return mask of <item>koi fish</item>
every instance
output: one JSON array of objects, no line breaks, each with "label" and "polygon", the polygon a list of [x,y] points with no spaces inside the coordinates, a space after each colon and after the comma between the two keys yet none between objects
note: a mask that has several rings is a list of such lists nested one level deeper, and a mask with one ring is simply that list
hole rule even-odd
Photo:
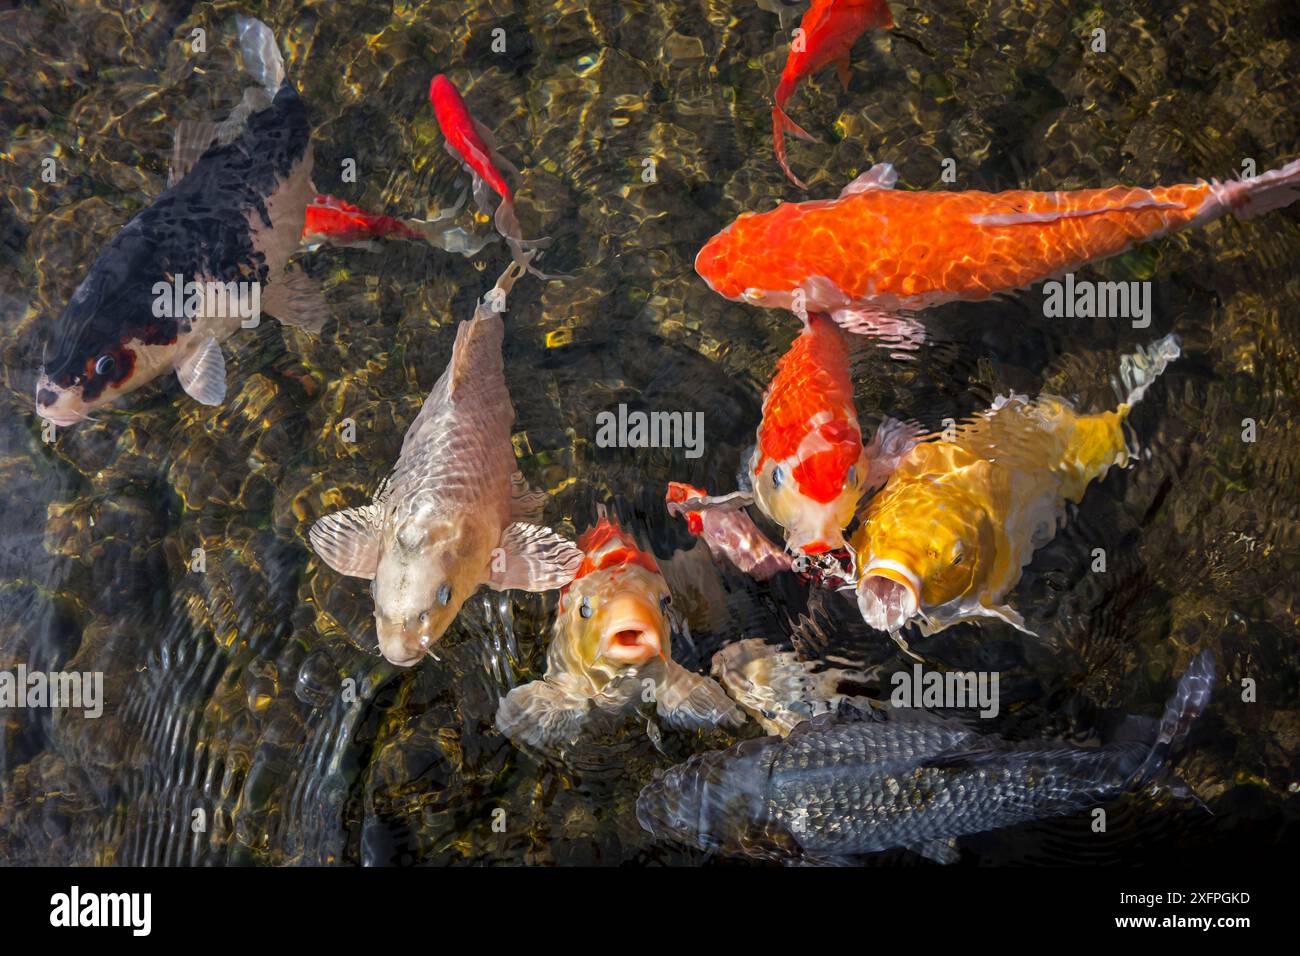
[{"label": "koi fish", "polygon": [[782,204],[767,213],[744,213],[701,248],[694,267],[711,289],[726,298],[776,308],[826,312],[846,330],[871,334],[912,312],[956,300],[975,301],[1020,289],[1122,252],[1134,245],[1231,214],[1246,220],[1288,205],[1300,196],[1300,162],[1245,180],[1151,188],[1123,187],[1057,192],[895,191],[897,175],[889,164],[877,164],[847,185],[837,199]]},{"label": "koi fish", "polygon": [[476,237],[450,224],[463,205],[465,194],[451,209],[441,210],[433,220],[400,219],[381,214],[369,213],[356,206],[336,197],[322,194],[317,196],[306,208],[302,245],[310,249],[326,243],[337,246],[351,246],[376,249],[380,240],[392,239],[422,241],[443,250],[468,256],[475,254],[496,237],[490,236]]},{"label": "koi fish", "polygon": [[732,856],[788,863],[845,864],[864,854],[905,847],[939,863],[959,860],[957,838],[1056,816],[1075,814],[1149,787],[1183,790],[1167,767],[1210,701],[1215,679],[1215,660],[1208,649],[1194,659],[1180,678],[1160,720],[1131,716],[1112,741],[1092,748],[1051,741],[1007,742],[954,721],[907,709],[891,710],[884,719],[845,709],[800,723],[786,736],[746,740],[724,751],[699,754],[658,776],[641,791],[635,811],[641,827],[658,838]]},{"label": "koi fish", "polygon": [[1133,459],[1122,426],[1148,387],[1180,353],[1177,336],[1171,335],[1123,360],[1120,377],[1130,390],[1116,410],[1082,415],[1063,399],[1043,395],[1033,402],[1022,396],[999,397],[992,408],[961,427],[952,441],[920,441],[902,460],[884,488],[867,503],[850,546],[855,554],[857,603],[866,623],[900,641],[898,632],[916,617],[922,634],[930,634],[959,621],[998,618],[1029,634],[1023,618],[1004,602],[1036,550],[1052,538],[1064,515],[1065,502],[1080,502],[1089,484]]},{"label": "koi fish", "polygon": [[825,315],[810,313],[803,329],[779,363],[765,396],[756,444],[745,469],[753,489],[715,498],[690,494],[690,486],[674,483],[669,490],[669,510],[674,513],[693,513],[691,531],[707,535],[711,548],[726,553],[739,567],[778,570],[766,549],[756,543],[748,525],[738,525],[734,519],[707,526],[703,511],[733,512],[752,504],[786,531],[785,550],[791,554],[818,556],[845,549],[843,530],[851,522],[863,493],[882,484],[895,459],[884,453],[912,429],[886,418],[869,447],[864,446],[854,403],[845,339]]},{"label": "koi fish", "polygon": [[640,704],[653,701],[658,715],[671,728],[740,727],[745,717],[713,680],[685,669],[671,659],[670,593],[656,561],[615,523],[604,517],[577,542],[584,558],[572,582],[563,589],[547,655],[547,668],[544,678],[516,688],[501,700],[496,717],[497,728],[517,743],[548,748],[575,742],[586,724],[596,714],[616,716],[636,712]]},{"label": "koi fish", "polygon": [[[439,74],[431,80],[429,96],[439,126],[444,136],[444,145],[449,154],[463,165],[472,178],[472,191],[476,204],[485,215],[492,215],[496,229],[510,246],[517,261],[523,261],[523,250],[543,247],[549,244],[550,238],[523,240],[514,208],[514,195],[501,169],[518,178],[520,172],[498,151],[492,132],[472,116],[459,92],[444,75]],[[493,192],[501,199],[493,215],[491,197]],[[542,278],[548,278],[529,265],[530,270]]]},{"label": "koi fish", "polygon": [[775,91],[772,114],[774,152],[785,175],[802,190],[808,187],[790,170],[786,157],[784,138],[786,132],[808,141],[818,141],[790,119],[784,111],[785,105],[802,80],[830,64],[834,63],[842,85],[846,90],[849,82],[850,50],[862,34],[873,28],[887,29],[893,26],[892,15],[885,0],[813,0],[810,8],[803,16],[786,63]]},{"label": "koi fish", "polygon": [[227,391],[221,342],[264,309],[286,324],[318,331],[329,312],[319,289],[305,273],[287,267],[290,256],[298,250],[307,208],[316,192],[311,183],[313,160],[306,106],[286,77],[283,59],[269,27],[254,18],[235,18],[245,70],[256,81],[224,123],[181,122],[176,132],[167,191],[128,222],[95,261],[54,326],[53,357],[42,367],[36,390],[37,414],[56,425],[69,425],[163,374],[174,371],[184,391],[204,405],[220,405]]},{"label": "koi fish", "polygon": [[386,660],[398,666],[411,666],[430,654],[468,597],[480,587],[541,591],[561,587],[574,578],[583,554],[561,536],[534,523],[545,500],[517,473],[510,433],[514,415],[502,364],[505,298],[525,266],[514,261],[479,304],[472,319],[460,323],[449,363],[406,433],[395,469],[381,485],[371,504],[325,515],[310,528],[309,539],[314,552],[337,573],[370,579],[379,648]]}]

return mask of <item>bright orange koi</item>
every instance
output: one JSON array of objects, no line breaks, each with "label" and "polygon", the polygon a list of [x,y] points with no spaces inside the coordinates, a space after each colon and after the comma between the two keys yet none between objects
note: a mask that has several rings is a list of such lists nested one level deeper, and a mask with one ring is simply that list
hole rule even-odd
[{"label": "bright orange koi", "polygon": [[1130,187],[1051,192],[895,191],[896,173],[888,164],[876,165],[848,185],[837,199],[783,204],[766,213],[744,213],[706,244],[696,257],[696,270],[712,289],[728,299],[795,311],[823,311],[850,331],[875,332],[894,315],[958,300],[979,300],[1025,287],[1126,250],[1133,246],[1231,213],[1244,220],[1287,205],[1300,196],[1300,160],[1248,180],[1146,188]]},{"label": "bright orange koi", "polygon": [[[865,447],[853,400],[846,343],[840,331],[824,314],[809,313],[804,329],[777,364],[776,372],[766,393],[754,451],[746,467],[753,489],[715,498],[683,494],[689,486],[670,485],[670,512],[687,513],[716,509],[732,512],[752,504],[786,531],[786,551],[796,555],[821,555],[845,549],[843,529],[850,523],[862,494],[883,482],[894,460],[884,450],[909,428],[891,420],[883,422],[870,448]],[[704,535],[712,548],[730,554],[721,534],[741,531],[748,542],[748,528],[710,528],[693,515],[687,519],[692,532]],[[767,556],[750,547],[737,565],[743,568]]]}]

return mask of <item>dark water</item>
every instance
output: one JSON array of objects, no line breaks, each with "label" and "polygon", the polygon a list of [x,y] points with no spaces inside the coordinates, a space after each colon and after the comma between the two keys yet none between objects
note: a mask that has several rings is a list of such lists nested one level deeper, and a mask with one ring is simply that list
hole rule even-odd
[{"label": "dark water", "polygon": [[[0,710],[0,860],[10,863],[537,863],[698,862],[701,857],[650,842],[630,806],[653,770],[733,737],[665,735],[661,754],[639,729],[590,743],[566,767],[518,753],[491,725],[499,694],[539,675],[554,596],[479,594],[427,663],[402,672],[376,656],[365,583],[324,570],[305,546],[305,531],[323,512],[363,502],[396,457],[402,434],[446,362],[455,328],[506,261],[499,243],[470,261],[412,244],[304,254],[303,266],[322,282],[335,319],[318,338],[269,322],[226,343],[230,392],[223,408],[202,408],[164,379],[45,444],[29,400],[46,331],[100,246],[163,188],[174,123],[224,117],[242,88],[230,25],[236,11],[265,18],[285,48],[288,72],[316,114],[316,186],[368,208],[421,217],[453,202],[466,177],[445,153],[425,96],[430,75],[447,72],[517,166],[524,234],[556,237],[545,264],[568,282],[524,281],[512,296],[506,350],[520,468],[555,496],[546,520],[575,535],[604,502],[710,601],[674,654],[699,671],[719,646],[742,635],[792,639],[807,654],[842,653],[891,671],[908,663],[837,594],[808,594],[792,580],[759,586],[677,554],[692,542],[661,505],[670,478],[726,492],[757,424],[764,385],[798,327],[790,315],[722,302],[692,272],[695,250],[738,212],[797,197],[770,154],[770,93],[787,53],[777,17],[747,2],[436,2],[418,3],[31,4],[0,12],[0,297],[5,385],[0,401],[0,669],[103,671],[107,704],[101,719],[53,710]],[[1297,451],[1300,213],[1292,208],[1247,225],[1225,220],[1087,269],[1089,278],[1151,280],[1157,309],[1149,330],[1110,320],[1044,320],[1039,292],[935,312],[935,342],[907,362],[855,343],[857,406],[870,427],[885,413],[931,425],[977,412],[1005,390],[1054,392],[1100,408],[1120,354],[1176,330],[1185,350],[1133,416],[1145,460],[1094,485],[1066,528],[1034,560],[1012,598],[1041,641],[999,625],[955,628],[914,644],[933,664],[1001,671],[1005,734],[1092,740],[1109,711],[1155,714],[1194,651],[1215,648],[1222,686],[1179,769],[1213,815],[1162,797],[1137,796],[1114,807],[1104,840],[1076,817],[964,841],[966,862],[1092,862],[1185,857],[1236,845],[1260,852],[1296,837],[1300,760]],[[892,5],[897,28],[860,41],[847,94],[828,71],[797,94],[791,115],[827,142],[791,145],[793,165],[824,198],[875,160],[894,163],[904,188],[937,188],[943,158],[956,158],[959,188],[1070,188],[1230,177],[1251,157],[1262,171],[1300,155],[1300,14],[1289,0],[1190,3],[972,2]],[[615,405],[705,412],[706,455],[596,448],[595,415]],[[1108,54],[1086,50],[1094,27],[1107,30]],[[185,39],[205,27],[209,52],[192,55]],[[202,575],[185,566],[197,546],[209,555]],[[1095,547],[1108,553],[1107,573],[1089,571]],[[356,444],[339,440],[342,419],[357,422]],[[39,178],[45,157],[61,170],[53,185]],[[1243,679],[1256,682],[1257,703],[1240,700]],[[357,183],[339,175],[346,158],[356,159]]]}]

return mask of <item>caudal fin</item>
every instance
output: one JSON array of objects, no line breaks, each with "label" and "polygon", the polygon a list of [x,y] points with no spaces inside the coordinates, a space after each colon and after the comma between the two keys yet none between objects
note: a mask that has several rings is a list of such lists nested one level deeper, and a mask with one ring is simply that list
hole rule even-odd
[{"label": "caudal fin", "polygon": [[1239,219],[1252,219],[1277,209],[1283,208],[1300,199],[1300,158],[1280,168],[1247,179],[1214,184],[1212,190],[1222,209],[1231,212]]},{"label": "caudal fin", "polygon": [[1141,400],[1147,389],[1181,353],[1179,336],[1171,333],[1149,346],[1140,346],[1136,352],[1122,357],[1117,381],[1112,381],[1124,406],[1131,407]]},{"label": "caudal fin", "polygon": [[1173,749],[1184,740],[1195,722],[1205,709],[1210,699],[1215,680],[1215,662],[1212,652],[1207,649],[1194,659],[1179,680],[1174,693],[1168,702],[1150,753],[1134,775],[1134,783],[1138,785],[1151,781],[1167,763]]},{"label": "caudal fin", "polygon": [[784,135],[787,131],[792,135],[810,142],[819,141],[791,120],[779,105],[773,107],[772,115],[773,123],[773,142],[775,155],[786,176],[797,186],[802,189],[808,189],[807,185],[796,176],[789,167],[786,156]]},{"label": "caudal fin", "polygon": [[283,59],[273,33],[267,25],[256,18],[236,16],[236,25],[245,70],[273,97],[284,83],[286,74]]}]

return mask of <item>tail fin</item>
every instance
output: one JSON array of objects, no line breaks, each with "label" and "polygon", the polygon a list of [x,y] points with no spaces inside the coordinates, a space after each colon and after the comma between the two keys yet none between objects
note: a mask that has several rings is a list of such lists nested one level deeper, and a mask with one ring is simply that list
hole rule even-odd
[{"label": "tail fin", "polygon": [[550,274],[542,272],[529,263],[538,250],[544,250],[552,244],[551,237],[542,237],[535,239],[524,239],[514,209],[513,201],[509,198],[502,198],[494,215],[494,224],[499,234],[504,238],[511,250],[514,261],[543,281],[570,278],[563,274]]},{"label": "tail fin", "polygon": [[1134,783],[1138,785],[1151,781],[1167,762],[1173,749],[1185,739],[1192,726],[1208,704],[1215,680],[1215,662],[1212,652],[1207,649],[1194,659],[1179,680],[1173,695],[1167,704],[1156,738],[1146,759],[1134,774]]},{"label": "tail fin", "polygon": [[808,189],[807,185],[792,172],[787,162],[784,139],[784,134],[788,132],[796,137],[812,142],[819,141],[791,120],[780,106],[774,106],[772,111],[773,127],[773,142],[775,155],[786,176],[797,186],[802,189]]},{"label": "tail fin", "polygon": [[1213,184],[1212,190],[1224,210],[1230,210],[1239,219],[1251,219],[1280,208],[1286,207],[1300,198],[1300,158],[1279,168],[1248,179]]},{"label": "tail fin", "polygon": [[283,59],[273,33],[267,25],[256,18],[236,16],[236,25],[245,69],[273,98],[284,82],[286,74]]},{"label": "tail fin", "polygon": [[1150,346],[1140,347],[1135,353],[1124,356],[1121,360],[1118,378],[1112,382],[1121,399],[1123,409],[1131,408],[1141,400],[1147,389],[1181,353],[1179,336],[1171,333]]},{"label": "tail fin", "polygon": [[487,292],[476,309],[476,319],[481,319],[506,312],[506,300],[516,281],[524,275],[526,271],[534,271],[529,268],[532,257],[536,255],[536,251],[527,251],[519,258],[512,261],[498,279],[494,287]]}]

